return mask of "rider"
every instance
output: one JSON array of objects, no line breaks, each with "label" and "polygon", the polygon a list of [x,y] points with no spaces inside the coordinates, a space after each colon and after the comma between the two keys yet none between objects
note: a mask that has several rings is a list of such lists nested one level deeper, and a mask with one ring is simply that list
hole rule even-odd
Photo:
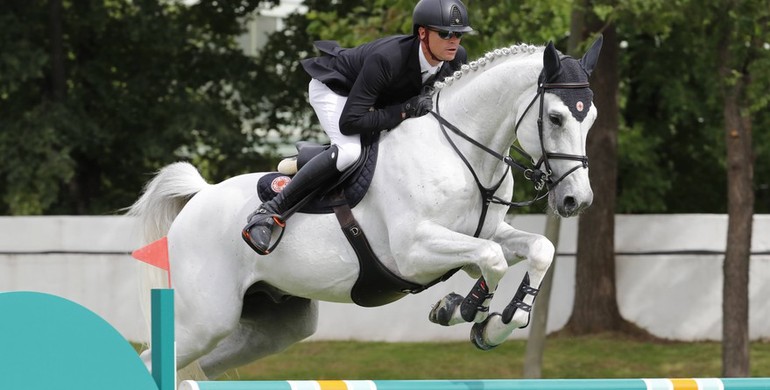
[{"label": "rider", "polygon": [[301,61],[304,69],[312,78],[309,84],[309,101],[331,142],[332,146],[306,163],[276,197],[264,203],[250,215],[241,235],[248,245],[262,256],[268,253],[272,230],[275,225],[286,226],[283,214],[321,185],[339,177],[341,172],[355,163],[361,154],[361,135],[394,128],[404,120],[425,115],[434,107],[430,91],[424,91],[422,87],[451,74],[467,61],[466,51],[460,44],[462,35],[471,31],[466,6],[459,0],[420,0],[413,10],[413,31],[411,35],[399,35],[382,38],[351,49],[343,49],[334,41],[319,41],[314,45],[325,55]]}]

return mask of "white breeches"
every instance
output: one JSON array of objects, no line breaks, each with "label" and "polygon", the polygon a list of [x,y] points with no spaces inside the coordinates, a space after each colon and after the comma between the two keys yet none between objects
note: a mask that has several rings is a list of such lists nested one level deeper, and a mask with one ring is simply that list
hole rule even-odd
[{"label": "white breeches", "polygon": [[316,79],[312,79],[309,84],[309,102],[313,108],[317,116],[322,127],[328,136],[332,144],[337,146],[339,152],[336,163],[336,167],[340,172],[347,168],[357,161],[361,153],[361,148],[360,135],[343,135],[340,130],[339,123],[341,115],[348,97],[341,96],[335,93],[324,84]]}]

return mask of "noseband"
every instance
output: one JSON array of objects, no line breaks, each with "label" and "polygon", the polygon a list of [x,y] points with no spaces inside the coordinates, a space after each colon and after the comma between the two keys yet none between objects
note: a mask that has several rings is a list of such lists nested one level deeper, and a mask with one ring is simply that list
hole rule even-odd
[{"label": "noseband", "polygon": [[[517,123],[516,123],[513,131],[517,132],[521,122],[535,102],[539,100],[539,105],[537,125],[542,157],[531,167],[518,162],[509,156],[505,156],[487,147],[469,136],[440,115],[439,108],[439,102],[440,90],[436,96],[436,111],[430,112],[438,121],[443,134],[458,155],[470,171],[482,195],[482,213],[474,237],[479,237],[490,203],[502,204],[507,206],[520,207],[528,206],[548,195],[549,191],[577,169],[588,167],[588,157],[584,155],[577,155],[553,152],[546,152],[544,144],[543,117],[544,97],[545,91],[557,89],[572,89],[589,88],[589,82],[569,83],[553,83],[539,82],[537,93],[527,107]],[[447,128],[470,143],[499,160],[503,161],[507,166],[505,172],[497,183],[491,187],[484,187],[470,163],[449,136],[445,128]],[[512,202],[499,198],[495,194],[505,179],[511,167],[521,171],[526,179],[532,182],[537,193],[532,200],[521,202]],[[578,161],[582,165],[577,165],[569,170],[556,180],[552,180],[551,160],[563,160]],[[513,146],[512,148],[532,162],[532,157],[521,148]],[[548,189],[543,195],[539,194],[544,188]]]}]

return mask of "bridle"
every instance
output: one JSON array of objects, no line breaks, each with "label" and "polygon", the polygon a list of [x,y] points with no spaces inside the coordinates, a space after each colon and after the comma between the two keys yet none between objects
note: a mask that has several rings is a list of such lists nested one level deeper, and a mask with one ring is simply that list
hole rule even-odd
[{"label": "bridle", "polygon": [[[474,237],[479,237],[490,204],[495,203],[515,207],[523,207],[528,206],[546,197],[550,190],[572,173],[581,168],[588,169],[588,157],[584,155],[579,155],[551,152],[546,151],[543,136],[543,117],[544,95],[547,90],[589,88],[589,82],[577,82],[549,83],[545,82],[544,72],[540,74],[537,92],[515,125],[513,132],[517,133],[518,129],[527,113],[538,99],[539,105],[537,125],[541,151],[541,158],[531,167],[518,162],[508,155],[503,155],[478,142],[441,116],[439,110],[439,104],[440,90],[436,95],[436,110],[430,112],[438,121],[443,134],[458,155],[470,171],[481,193],[482,201],[482,211]],[[490,187],[484,186],[470,163],[447,133],[446,128],[480,149],[506,164],[506,169],[500,180]],[[512,202],[499,198],[495,194],[507,176],[511,167],[521,171],[526,179],[532,182],[537,193],[532,200],[520,202]],[[552,178],[551,160],[564,160],[577,161],[582,164],[573,167],[556,180]],[[512,144],[511,148],[531,162],[531,156],[519,147]],[[546,191],[543,195],[540,193],[545,187]]]}]

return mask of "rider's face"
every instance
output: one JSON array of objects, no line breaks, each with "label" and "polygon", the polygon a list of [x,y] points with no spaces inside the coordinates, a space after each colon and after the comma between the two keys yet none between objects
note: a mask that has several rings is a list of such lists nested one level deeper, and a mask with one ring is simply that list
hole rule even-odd
[{"label": "rider's face", "polygon": [[[460,44],[461,38],[455,33],[424,28],[420,27],[420,37],[422,38],[423,42],[428,44],[433,55],[441,61],[450,61],[454,59]],[[426,55],[430,62],[433,62],[429,55]],[[428,33],[429,34],[428,39],[424,39]]]}]

